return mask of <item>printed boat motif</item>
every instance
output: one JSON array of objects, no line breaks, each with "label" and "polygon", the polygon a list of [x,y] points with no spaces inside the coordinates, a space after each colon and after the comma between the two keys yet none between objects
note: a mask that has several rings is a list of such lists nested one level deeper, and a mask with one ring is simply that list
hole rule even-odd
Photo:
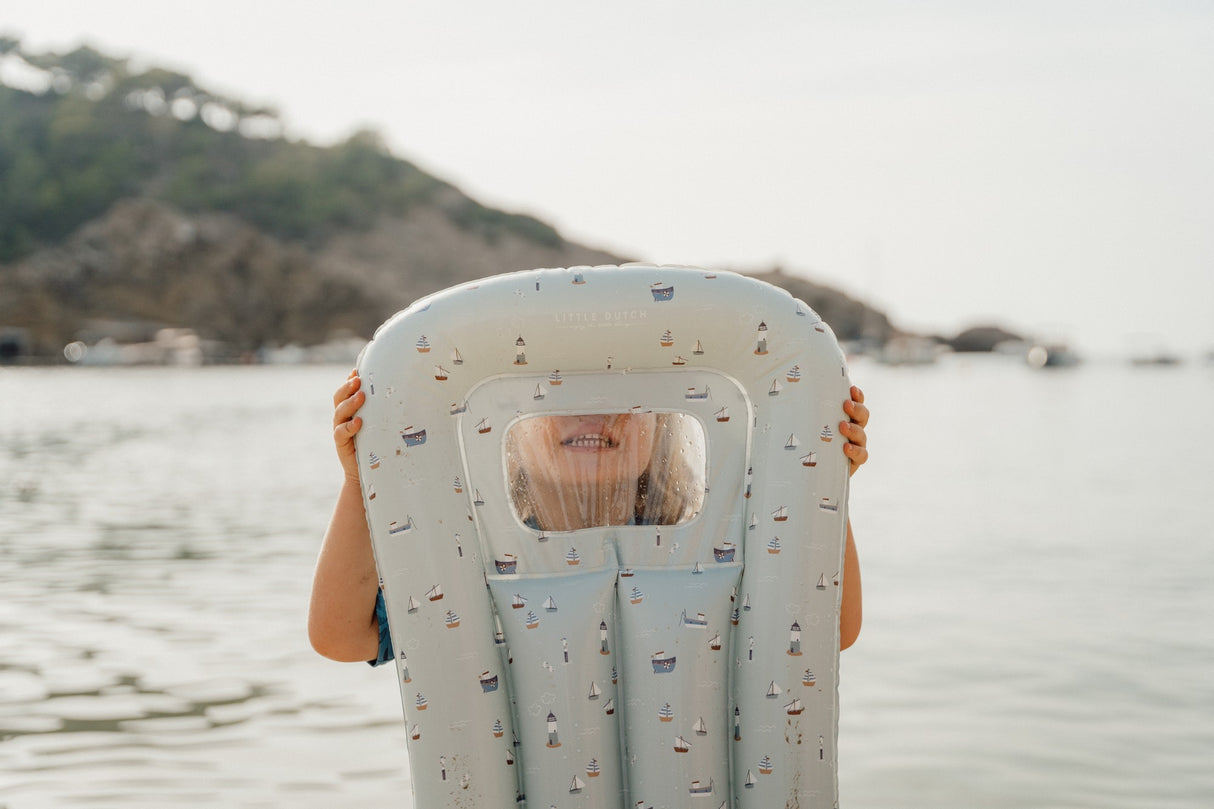
[{"label": "printed boat motif", "polygon": [[769,685],[766,694],[766,698],[773,699],[778,697],[783,693],[781,687],[773,680]]},{"label": "printed boat motif", "polygon": [[778,522],[785,522],[788,518],[788,510],[786,506],[780,504],[772,513],[773,521]]},{"label": "printed boat motif", "polygon": [[453,481],[453,487],[454,491],[458,494],[463,492],[463,484],[461,478],[457,475]]},{"label": "printed boat motif", "polygon": [[820,439],[822,442],[829,443],[833,440],[833,434],[830,425],[825,425],[820,434]]},{"label": "printed boat motif", "polygon": [[533,394],[533,400],[542,400],[546,397],[546,393],[540,384],[537,383],[535,390]]},{"label": "printed boat motif", "polygon": [[416,349],[418,353],[429,353],[431,349],[431,345],[425,334],[420,336],[415,345]]},{"label": "printed boat motif", "polygon": [[569,790],[570,794],[579,794],[586,785],[576,773],[573,777]]},{"label": "printed boat motif", "polygon": [[412,740],[419,740],[421,737],[421,733],[420,728],[417,724],[413,724],[410,729],[410,735]]},{"label": "printed boat motif", "polygon": [[587,699],[592,700],[598,699],[601,695],[601,690],[595,681],[591,681],[590,688],[588,694]]},{"label": "printed boat motif", "polygon": [[726,563],[734,561],[736,552],[736,547],[733,543],[725,541],[718,546],[714,546],[713,551],[714,560],[719,563]]},{"label": "printed boat motif", "polygon": [[705,353],[701,342],[698,338],[692,353],[695,355],[702,355]]},{"label": "printed boat motif", "polygon": [[491,732],[494,738],[501,738],[504,734],[504,727],[499,717],[495,721],[491,728]]},{"label": "printed boat motif", "polygon": [[406,446],[420,446],[426,442],[426,429],[412,430],[412,426],[403,429],[401,436]]},{"label": "printed boat motif", "polygon": [[810,452],[800,458],[802,466],[811,468],[817,466],[817,456],[816,452]]},{"label": "printed boat motif", "polygon": [[795,450],[799,447],[800,443],[795,434],[790,434],[784,446],[785,450],[791,451]]},{"label": "printed boat motif", "polygon": [[413,522],[411,516],[407,516],[405,523],[399,523],[394,521],[390,523],[388,532],[390,536],[409,532],[415,527]]},{"label": "printed boat motif", "polygon": [[707,727],[702,717],[699,717],[693,727],[694,734],[702,736],[707,735]]},{"label": "printed boat motif", "polygon": [[654,302],[663,302],[672,300],[674,293],[674,289],[673,285],[663,285],[659,282],[652,285],[650,290],[653,296]]},{"label": "printed boat motif", "polygon": [[482,435],[490,432],[492,428],[487,418],[482,418],[476,425],[477,432]]},{"label": "printed boat motif", "polygon": [[802,373],[799,366],[795,365],[786,373],[786,380],[790,383],[796,383],[800,381],[802,376]]},{"label": "printed boat motif", "polygon": [[569,551],[567,552],[565,560],[568,566],[576,566],[580,564],[581,558],[575,547],[571,546]]},{"label": "printed boat motif", "polygon": [[820,510],[831,512],[837,512],[838,508],[838,504],[837,500],[829,497],[823,497],[819,503]]},{"label": "printed boat motif", "polygon": [[600,766],[596,759],[592,758],[587,764],[586,769],[586,773],[588,777],[598,777],[600,773]]},{"label": "printed boat motif", "polygon": [[453,348],[450,357],[451,362],[455,365],[461,365],[464,361],[460,352],[457,348]]},{"label": "printed boat motif", "polygon": [[435,584],[426,592],[425,596],[429,601],[434,602],[443,599],[444,595],[442,588],[439,584]]},{"label": "printed boat motif", "polygon": [[659,338],[659,344],[663,347],[669,347],[673,346],[674,338],[673,334],[670,330],[666,330]]},{"label": "printed boat motif", "polygon": [[811,669],[807,668],[804,673],[802,679],[802,684],[808,687],[813,687],[816,683],[816,676]]},{"label": "printed boat motif", "polygon": [[446,381],[449,377],[449,371],[440,365],[435,365],[434,376],[437,381]]},{"label": "printed boat motif", "polygon": [[690,743],[681,735],[676,738],[674,745],[674,751],[678,753],[686,753],[690,748]]},{"label": "printed boat motif", "polygon": [[449,628],[455,628],[459,627],[461,619],[454,611],[447,610],[445,621],[445,625]]},{"label": "printed boat motif", "polygon": [[699,612],[693,617],[689,616],[684,608],[682,612],[681,621],[684,626],[690,628],[707,628],[707,623],[705,613]]},{"label": "printed boat motif", "polygon": [[407,605],[407,611],[410,613],[415,613],[418,609],[420,607],[420,603],[411,595],[409,595]]},{"label": "printed boat motif", "polygon": [[767,552],[770,554],[779,554],[781,551],[781,543],[778,536],[774,536],[767,545]]},{"label": "printed boat motif", "polygon": [[513,594],[512,609],[519,609],[526,605],[527,601],[526,597],[518,593]]},{"label": "printed boat motif", "polygon": [[484,671],[478,679],[484,693],[494,692],[498,689],[499,681],[498,676],[488,671]]},{"label": "printed boat motif", "polygon": [[669,722],[673,721],[674,714],[672,706],[667,701],[658,711],[658,717],[661,722]]},{"label": "printed boat motif", "polygon": [[532,611],[528,611],[525,624],[527,629],[536,629],[539,625],[539,617]]},{"label": "printed boat motif", "polygon": [[719,651],[722,647],[721,635],[717,632],[709,642],[709,646],[711,650],[715,651]]},{"label": "printed boat motif", "polygon": [[710,395],[709,387],[706,385],[703,392],[698,392],[695,387],[688,388],[685,394],[685,400],[690,401],[703,401],[709,399]]},{"label": "printed boat motif", "polygon": [[724,423],[729,421],[730,419],[729,411],[727,407],[721,407],[715,414],[716,421],[719,423]]},{"label": "printed boat motif", "polygon": [[771,774],[773,770],[773,765],[770,756],[766,755],[759,761],[759,770],[760,774]]},{"label": "printed boat motif", "polygon": [[782,390],[782,386],[778,378],[774,379],[768,391],[768,396],[778,396]]},{"label": "printed boat motif", "polygon": [[512,575],[517,573],[517,564],[518,566],[517,556],[513,554],[505,553],[501,559],[495,559],[494,563],[497,573],[501,575]]},{"label": "printed boat motif", "polygon": [[714,782],[711,778],[707,785],[703,785],[698,779],[692,781],[687,792],[694,797],[699,797],[712,796],[714,789]]},{"label": "printed boat motif", "polygon": [[614,698],[610,698],[604,705],[604,711],[605,715],[613,715],[615,710],[614,705]]},{"label": "printed boat motif", "polygon": [[369,452],[369,463],[370,469],[375,470],[379,468],[381,464],[381,459],[373,452]]},{"label": "printed boat motif", "polygon": [[553,370],[549,376],[548,381],[550,386],[561,386],[563,379],[559,371],[560,370]]},{"label": "printed boat motif", "polygon": [[640,591],[638,587],[634,586],[630,595],[630,603],[634,604],[640,604],[644,598],[644,594]]},{"label": "printed boat motif", "polygon": [[677,658],[673,655],[668,655],[663,651],[659,651],[651,656],[651,663],[654,673],[668,673],[674,670]]},{"label": "printed boat motif", "polygon": [[449,413],[453,416],[462,414],[467,411],[467,401],[465,400],[458,403],[452,403]]},{"label": "printed boat motif", "polygon": [[687,364],[687,359],[681,356],[682,355],[677,355],[675,359],[670,363],[674,366],[682,366]]},{"label": "printed boat motif", "polygon": [[423,711],[427,709],[429,704],[427,699],[422,693],[418,692],[415,699],[415,708],[419,711]]}]

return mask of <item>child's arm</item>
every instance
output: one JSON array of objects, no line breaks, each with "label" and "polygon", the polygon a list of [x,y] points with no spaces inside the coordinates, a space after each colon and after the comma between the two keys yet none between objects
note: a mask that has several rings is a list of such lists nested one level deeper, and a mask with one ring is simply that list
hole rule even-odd
[{"label": "child's arm", "polygon": [[[852,528],[848,520],[842,585],[843,589],[840,617],[840,649],[846,649],[854,643],[858,636],[862,622],[862,598],[860,570]],[[850,392],[851,400],[844,403],[843,408],[850,421],[840,422],[840,431],[848,440],[844,447],[844,451],[850,462],[850,475],[868,460],[867,441],[865,430],[870,414],[864,403],[863,391],[853,385]]]},{"label": "child's arm", "polygon": [[338,456],[345,474],[335,509],[323,542],[314,576],[308,620],[309,639],[314,649],[325,657],[346,662],[374,660],[378,654],[379,638],[375,609],[378,580],[365,514],[353,438],[361,430],[362,420],[356,414],[365,400],[356,371],[352,373],[334,395],[334,439]]}]

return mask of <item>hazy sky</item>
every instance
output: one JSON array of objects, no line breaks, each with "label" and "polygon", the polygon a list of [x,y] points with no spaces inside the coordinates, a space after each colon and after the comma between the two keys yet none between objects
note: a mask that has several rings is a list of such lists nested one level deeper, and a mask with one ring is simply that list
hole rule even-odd
[{"label": "hazy sky", "polygon": [[1214,348],[1214,3],[1110,0],[990,3],[775,0],[766,3],[648,2],[309,2],[273,0],[99,3],[7,0],[0,14],[0,31],[22,37],[27,48],[66,48],[85,41],[109,53],[186,70],[211,89],[280,108],[292,134],[325,144],[367,125],[382,132],[393,150],[490,204],[528,212],[555,223],[566,236],[641,259],[746,268],[782,265],[872,300],[902,325],[948,332],[981,321],[1061,337],[1093,352],[1126,352],[1144,345],[1191,351]]}]

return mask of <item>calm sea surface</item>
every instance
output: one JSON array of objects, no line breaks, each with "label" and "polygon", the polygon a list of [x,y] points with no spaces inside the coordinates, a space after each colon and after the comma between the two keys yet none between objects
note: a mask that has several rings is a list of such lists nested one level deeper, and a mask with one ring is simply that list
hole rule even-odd
[{"label": "calm sea surface", "polygon": [[[840,782],[847,809],[1048,808],[1204,809],[1214,804],[1214,435],[1214,366],[1144,369],[1095,364],[1058,373],[1034,372],[1015,362],[983,357],[916,369],[859,364],[852,370],[876,412],[870,431],[874,461],[853,481],[852,510],[864,575],[865,627],[857,645],[843,654]],[[185,806],[302,807],[409,806],[409,779],[395,678],[390,671],[324,661],[309,650],[304,627],[311,569],[340,478],[329,437],[331,392],[347,373],[339,367],[186,369],[0,369],[0,808]]]}]

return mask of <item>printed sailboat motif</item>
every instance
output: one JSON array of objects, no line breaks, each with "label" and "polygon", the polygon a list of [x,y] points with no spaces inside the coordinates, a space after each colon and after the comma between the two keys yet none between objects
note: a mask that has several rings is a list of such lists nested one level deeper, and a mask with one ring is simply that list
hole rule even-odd
[{"label": "printed sailboat motif", "polygon": [[409,595],[407,603],[407,610],[409,613],[413,613],[417,611],[420,606],[420,604],[413,595]]},{"label": "printed sailboat motif", "polygon": [[781,543],[778,536],[774,536],[767,544],[767,552],[770,554],[779,554],[781,550]]},{"label": "printed sailboat motif", "polygon": [[799,715],[803,712],[804,708],[802,701],[798,698],[794,698],[792,701],[784,706],[787,714],[791,716]]},{"label": "printed sailboat motif", "polygon": [[499,717],[495,721],[491,728],[492,735],[496,738],[501,738],[504,734],[504,727]]},{"label": "printed sailboat motif", "polygon": [[580,793],[586,785],[576,773],[573,777],[569,790],[571,794]]},{"label": "printed sailboat motif", "polygon": [[674,366],[682,366],[687,364],[687,359],[679,355],[670,363]]},{"label": "printed sailboat motif", "polygon": [[782,386],[778,378],[774,379],[768,391],[768,396],[775,396],[779,395],[782,389]]},{"label": "printed sailboat motif", "polygon": [[716,421],[719,423],[724,423],[729,421],[730,419],[729,411],[727,407],[721,407],[715,414]]},{"label": "printed sailboat motif", "polygon": [[446,614],[445,621],[447,628],[455,628],[459,627],[461,619],[454,611],[448,610]]},{"label": "printed sailboat motif", "polygon": [[461,354],[458,348],[453,348],[450,357],[451,362],[455,365],[459,365],[463,364],[463,359]]},{"label": "printed sailboat motif", "polygon": [[462,414],[467,411],[467,401],[466,400],[456,403],[452,403],[449,413],[453,416]]},{"label": "printed sailboat motif", "polygon": [[769,685],[766,694],[767,698],[777,698],[783,693],[781,687],[773,680]]},{"label": "printed sailboat motif", "polygon": [[600,766],[597,761],[598,760],[593,758],[587,763],[586,770],[587,777],[598,777],[600,773]]},{"label": "printed sailboat motif", "polygon": [[421,735],[420,727],[417,724],[413,724],[410,729],[410,733],[411,739],[415,741],[420,739]]},{"label": "printed sailboat motif", "polygon": [[517,593],[513,594],[512,609],[519,609],[526,605],[527,601],[527,598],[521,594]]},{"label": "printed sailboat motif", "polygon": [[405,523],[399,523],[394,521],[389,524],[389,535],[395,535],[410,532],[414,527],[414,523],[411,516],[407,516]]},{"label": "printed sailboat motif", "polygon": [[686,753],[690,748],[690,742],[680,735],[676,739],[674,743],[674,751],[680,753]]},{"label": "printed sailboat motif", "polygon": [[718,632],[710,639],[709,644],[710,649],[714,651],[719,651],[722,647],[721,636]]},{"label": "printed sailboat motif", "polygon": [[528,611],[526,618],[526,628],[531,629],[536,629],[539,625],[539,617],[532,611]]},{"label": "printed sailboat motif", "polygon": [[560,370],[553,370],[548,377],[549,386],[559,386],[563,383],[563,379],[559,371]]},{"label": "printed sailboat motif", "polygon": [[753,788],[757,780],[754,776],[752,771],[748,768],[744,783],[744,788]]},{"label": "printed sailboat motif", "polygon": [[773,521],[780,522],[786,521],[788,518],[788,510],[785,505],[781,505],[772,511],[772,515]]},{"label": "printed sailboat motif", "polygon": [[796,383],[800,381],[802,374],[799,366],[795,365],[786,373],[786,378],[789,383]]},{"label": "printed sailboat motif", "polygon": [[487,418],[482,418],[476,425],[477,432],[480,434],[486,434],[490,432],[492,428]]},{"label": "printed sailboat motif", "polygon": [[449,371],[440,365],[435,365],[434,376],[437,381],[446,381],[449,377]]},{"label": "printed sailboat motif", "polygon": [[701,341],[697,338],[693,352],[694,355],[704,355],[704,349]]},{"label": "printed sailboat motif", "polygon": [[417,692],[415,700],[415,708],[419,711],[423,711],[427,709],[429,704],[427,699],[421,692]]},{"label": "printed sailboat motif", "polygon": [[759,761],[759,770],[760,774],[771,774],[773,770],[773,766],[772,759],[767,754]]},{"label": "printed sailboat motif", "polygon": [[590,700],[598,699],[601,695],[601,690],[596,681],[591,681],[590,687],[587,698]]},{"label": "printed sailboat motif", "polygon": [[659,342],[662,347],[672,347],[674,340],[674,336],[670,330],[666,330],[659,338]]},{"label": "printed sailboat motif", "polygon": [[440,600],[444,598],[443,590],[439,584],[435,584],[426,592],[425,597],[432,602]]},{"label": "printed sailboat motif", "polygon": [[672,706],[667,701],[658,711],[658,717],[661,722],[669,722],[673,721],[674,712]]},{"label": "printed sailboat motif", "polygon": [[416,342],[415,346],[418,353],[429,353],[431,349],[431,345],[426,335],[422,334]]},{"label": "printed sailboat motif", "polygon": [[790,434],[784,446],[784,449],[790,451],[796,450],[800,445],[800,441],[794,434]]},{"label": "printed sailboat motif", "polygon": [[815,467],[817,464],[817,456],[816,452],[809,452],[808,454],[801,457],[800,460],[801,464],[806,467]]},{"label": "printed sailboat motif", "polygon": [[576,566],[580,564],[581,558],[575,547],[571,546],[565,557],[566,564],[569,566]]},{"label": "printed sailboat motif", "polygon": [[463,484],[461,478],[457,475],[453,481],[453,486],[454,492],[458,494],[463,492]]},{"label": "printed sailboat motif", "polygon": [[822,442],[829,443],[833,440],[833,432],[831,429],[830,425],[825,425],[820,434],[820,439]]},{"label": "printed sailboat motif", "polygon": [[614,705],[614,698],[609,698],[607,702],[603,705],[605,715],[613,715],[615,710]]},{"label": "printed sailboat motif", "polygon": [[644,597],[644,595],[637,586],[634,586],[630,595],[630,603],[635,604],[640,604]]},{"label": "printed sailboat motif", "polygon": [[696,735],[707,735],[707,727],[704,721],[703,717],[699,717],[692,727]]},{"label": "printed sailboat motif", "polygon": [[829,497],[822,497],[819,503],[819,508],[824,511],[831,512],[837,512],[838,508],[838,504],[837,500]]},{"label": "printed sailboat motif", "polygon": [[804,673],[802,679],[802,684],[808,687],[813,687],[816,683],[816,676],[811,669],[807,668]]},{"label": "printed sailboat motif", "polygon": [[554,599],[552,595],[549,595],[543,603],[543,607],[545,611],[552,612],[557,611],[557,606]]},{"label": "printed sailboat motif", "polygon": [[546,397],[546,393],[541,384],[537,384],[533,396],[533,400],[542,400]]},{"label": "printed sailboat motif", "polygon": [[479,491],[479,487],[474,490],[474,498],[473,502],[474,506],[483,506],[485,502],[483,497]]}]

